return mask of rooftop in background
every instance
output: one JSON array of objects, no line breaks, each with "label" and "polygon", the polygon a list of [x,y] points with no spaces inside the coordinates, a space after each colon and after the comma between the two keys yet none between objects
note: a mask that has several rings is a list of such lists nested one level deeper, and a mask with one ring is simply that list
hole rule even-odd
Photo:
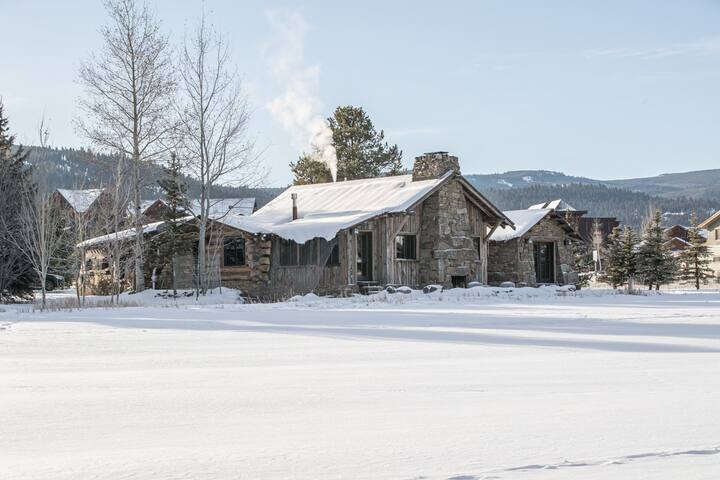
[{"label": "rooftop in background", "polygon": [[552,201],[547,202],[533,205],[527,208],[528,210],[532,210],[547,209],[559,211],[573,211],[577,210],[562,199],[557,199]]},{"label": "rooftop in background", "polygon": [[78,213],[83,213],[87,212],[102,194],[105,189],[86,189],[82,190],[60,189],[55,190],[70,206],[74,210]]}]

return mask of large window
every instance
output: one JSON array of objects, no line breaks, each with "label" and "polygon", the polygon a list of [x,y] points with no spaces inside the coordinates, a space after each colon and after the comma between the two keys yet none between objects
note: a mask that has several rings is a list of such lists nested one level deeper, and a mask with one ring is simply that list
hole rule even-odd
[{"label": "large window", "polygon": [[279,246],[280,265],[285,266],[293,266],[298,265],[298,254],[297,243],[290,240],[280,239]]},{"label": "large window", "polygon": [[312,265],[317,264],[317,246],[316,241],[312,240],[302,244],[298,245],[299,255],[298,253],[299,265]]},{"label": "large window", "polygon": [[715,238],[715,240],[720,240],[720,228],[714,230]]},{"label": "large window", "polygon": [[417,260],[417,248],[416,235],[403,234],[396,236],[396,259]]},{"label": "large window", "polygon": [[245,265],[245,242],[244,238],[238,237],[233,237],[224,239],[224,265],[229,267],[232,266],[240,266]]},{"label": "large window", "polygon": [[329,242],[323,239],[319,239],[319,250],[320,254],[319,258],[321,266],[323,264],[326,266],[340,266],[339,253],[339,246],[337,236]]},{"label": "large window", "polygon": [[328,242],[323,239],[313,239],[303,244],[299,244],[293,241],[281,239],[279,241],[279,257],[281,266],[315,265],[326,266],[337,266],[340,264],[339,259],[339,249],[337,237]]}]

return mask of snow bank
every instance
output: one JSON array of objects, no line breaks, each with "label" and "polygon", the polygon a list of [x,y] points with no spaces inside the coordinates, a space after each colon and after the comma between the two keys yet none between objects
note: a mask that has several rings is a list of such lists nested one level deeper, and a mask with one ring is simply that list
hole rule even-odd
[{"label": "snow bank", "polygon": [[475,303],[487,300],[502,300],[522,302],[537,299],[549,299],[557,297],[596,297],[619,294],[620,291],[609,289],[597,289],[576,291],[574,286],[552,286],[508,288],[480,286],[471,288],[456,288],[429,293],[404,287],[398,287],[396,293],[385,291],[369,295],[361,295],[357,294],[350,297],[337,298],[331,297],[320,297],[313,293],[291,297],[287,302],[297,306],[301,306],[317,308],[328,307],[332,308],[357,306],[364,307],[375,304],[381,304],[424,305],[441,302],[466,303]]}]

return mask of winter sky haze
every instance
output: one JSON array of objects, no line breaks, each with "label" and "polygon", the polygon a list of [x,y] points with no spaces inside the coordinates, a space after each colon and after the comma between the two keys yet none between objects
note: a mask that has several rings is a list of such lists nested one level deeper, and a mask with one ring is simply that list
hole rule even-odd
[{"label": "winter sky haze", "polygon": [[[329,116],[336,105],[362,105],[391,142],[400,144],[407,166],[418,153],[445,149],[459,156],[464,173],[492,173],[518,169],[544,169],[605,179],[645,176],[668,172],[720,168],[720,1],[703,0],[525,1],[427,1],[301,2],[205,0],[210,19],[227,35],[253,111],[251,131],[270,171],[269,185],[285,185],[292,179],[287,166],[306,145],[302,122],[314,115]],[[75,82],[80,61],[99,48],[99,27],[106,20],[101,0],[0,0],[4,58],[0,67],[0,90],[13,130],[23,143],[37,143],[35,129],[44,111],[49,121],[53,146],[88,146],[75,132],[71,120],[79,114],[75,100],[83,91]],[[194,23],[201,10],[200,0],[149,0],[173,42],[181,42],[185,28]],[[285,101],[298,101],[294,111],[307,116],[290,118],[277,108]]]}]

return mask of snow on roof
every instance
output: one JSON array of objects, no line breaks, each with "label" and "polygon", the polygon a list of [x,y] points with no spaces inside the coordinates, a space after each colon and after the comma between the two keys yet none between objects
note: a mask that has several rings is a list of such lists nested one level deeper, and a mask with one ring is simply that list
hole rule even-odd
[{"label": "snow on roof", "polygon": [[[133,228],[128,229],[108,234],[92,238],[84,241],[75,246],[79,248],[94,246],[109,242],[125,240],[134,238],[136,234],[136,229]],[[142,230],[142,234],[153,233],[158,231],[165,221],[160,221],[143,225]],[[178,220],[181,223],[194,219],[196,217],[188,216]]]},{"label": "snow on roof", "polygon": [[547,208],[545,209],[533,209],[506,211],[502,212],[515,224],[515,230],[507,226],[502,226],[497,228],[490,237],[490,241],[506,241],[522,237],[526,233],[535,225],[554,210]]},{"label": "snow on roof", "polygon": [[[291,186],[277,197],[250,216],[245,217],[230,215],[217,220],[231,227],[251,233],[270,233],[300,243],[319,237],[329,240],[335,237],[340,231],[382,214],[405,212],[452,175],[451,171],[439,178],[412,182],[412,175],[405,175],[309,185]],[[298,220],[292,220],[292,194],[297,194]]]},{"label": "snow on roof", "polygon": [[[228,213],[247,216],[251,215],[255,209],[256,201],[254,197],[249,198],[238,198],[216,199],[210,199],[210,216],[221,216]],[[162,199],[157,199],[153,200],[145,200],[141,202],[141,211],[144,213],[153,205],[157,202],[167,205],[166,201]],[[189,211],[199,216],[200,208],[200,199],[189,199]]]},{"label": "snow on roof", "polygon": [[716,221],[720,220],[720,210],[718,210],[715,212],[709,217],[698,225],[699,228],[704,229],[708,229],[713,225],[714,225]]},{"label": "snow on roof", "polygon": [[538,210],[547,209],[559,211],[575,211],[576,209],[561,199],[557,199],[552,201],[533,205],[528,208],[528,210]]},{"label": "snow on roof", "polygon": [[[209,212],[210,216],[220,216],[228,214],[247,216],[252,215],[254,211],[256,202],[254,197],[249,198],[237,198],[215,199],[210,199],[210,207]],[[200,208],[200,199],[191,199],[189,203],[189,210],[199,216]]]},{"label": "snow on roof", "polygon": [[81,190],[57,189],[57,191],[69,204],[77,213],[85,213],[103,192],[103,189],[89,189]]}]

